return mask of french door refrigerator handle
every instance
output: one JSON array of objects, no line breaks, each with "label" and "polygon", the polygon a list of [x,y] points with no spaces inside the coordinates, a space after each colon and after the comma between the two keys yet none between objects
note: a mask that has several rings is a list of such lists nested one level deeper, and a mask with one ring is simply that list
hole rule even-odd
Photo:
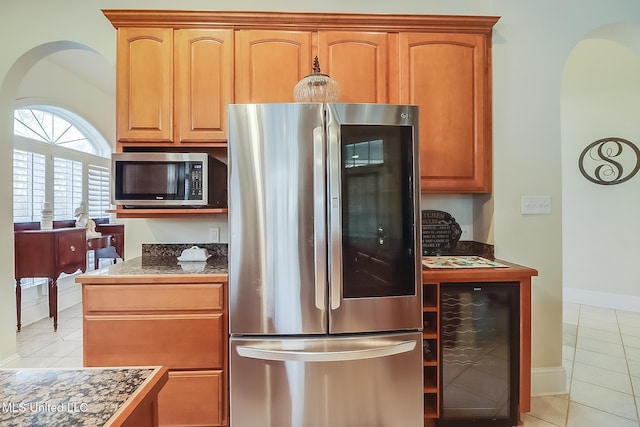
[{"label": "french door refrigerator handle", "polygon": [[330,264],[329,268],[330,298],[330,307],[333,311],[341,306],[341,290],[342,242],[341,216],[340,181],[341,170],[340,159],[340,144],[338,132],[339,126],[332,123],[331,113],[327,114],[327,137],[329,188],[328,202],[330,207],[329,210],[329,256]]},{"label": "french door refrigerator handle", "polygon": [[326,224],[325,220],[326,216],[325,195],[325,163],[323,127],[316,127],[313,131],[313,175],[314,197],[314,246],[315,268],[315,302],[316,308],[323,310],[326,308],[326,263]]},{"label": "french door refrigerator handle", "polygon": [[274,361],[328,362],[336,362],[387,357],[412,351],[416,346],[416,341],[411,340],[409,341],[400,341],[385,345],[357,349],[337,351],[326,351],[328,352],[299,350],[262,348],[257,346],[239,346],[235,349],[239,355],[246,358]]}]

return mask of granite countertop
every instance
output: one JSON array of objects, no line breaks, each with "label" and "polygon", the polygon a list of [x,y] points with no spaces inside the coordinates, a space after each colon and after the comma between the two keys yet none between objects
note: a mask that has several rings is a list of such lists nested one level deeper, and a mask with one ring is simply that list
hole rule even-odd
[{"label": "granite countertop", "polygon": [[188,274],[218,275],[228,273],[228,262],[226,257],[211,257],[205,262],[201,262],[179,263],[175,257],[159,256],[141,256],[87,273],[89,275],[94,274],[116,276],[161,275]]},{"label": "granite countertop", "polygon": [[[86,273],[85,276],[92,276],[96,275],[107,276],[143,276],[189,274],[208,275],[228,275],[228,248],[227,244],[142,244],[142,256],[134,258]],[[205,262],[181,262],[177,259],[185,249],[191,248],[197,246],[202,249],[206,249],[210,256]]]},{"label": "granite countertop", "polygon": [[4,427],[27,427],[40,426],[53,427],[84,426],[102,426],[113,421],[119,411],[143,388],[155,380],[162,368],[165,378],[162,384],[167,381],[165,368],[147,367],[138,368],[89,368],[67,369],[0,369],[0,425]]}]

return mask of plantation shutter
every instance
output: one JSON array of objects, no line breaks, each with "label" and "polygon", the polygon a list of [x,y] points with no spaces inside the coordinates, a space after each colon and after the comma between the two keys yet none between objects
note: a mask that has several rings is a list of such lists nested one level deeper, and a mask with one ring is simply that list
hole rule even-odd
[{"label": "plantation shutter", "polygon": [[41,220],[41,212],[45,198],[46,184],[45,171],[46,155],[19,150],[14,150],[13,155],[13,212],[14,222],[28,222]]},{"label": "plantation shutter", "polygon": [[73,218],[75,210],[82,202],[83,182],[82,175],[83,167],[82,162],[70,160],[64,158],[54,157],[54,177],[53,181],[54,187],[53,195],[54,199],[54,220],[61,220]]},{"label": "plantation shutter", "polygon": [[109,187],[110,179],[109,168],[92,164],[88,164],[88,210],[90,218],[100,218],[108,216],[106,212],[110,207],[110,202]]}]

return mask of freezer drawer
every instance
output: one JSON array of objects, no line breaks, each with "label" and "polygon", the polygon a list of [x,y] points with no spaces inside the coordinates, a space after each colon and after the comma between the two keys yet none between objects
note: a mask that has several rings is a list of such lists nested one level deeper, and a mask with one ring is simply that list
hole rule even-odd
[{"label": "freezer drawer", "polygon": [[231,427],[410,427],[423,427],[422,336],[419,332],[406,333],[358,335],[347,337],[307,338],[230,338],[230,393]]}]

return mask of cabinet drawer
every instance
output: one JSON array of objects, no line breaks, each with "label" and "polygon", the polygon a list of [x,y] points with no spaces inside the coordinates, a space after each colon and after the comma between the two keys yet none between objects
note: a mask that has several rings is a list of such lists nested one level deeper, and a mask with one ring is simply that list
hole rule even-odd
[{"label": "cabinet drawer", "polygon": [[156,284],[150,285],[128,284],[119,285],[107,284],[92,284],[83,286],[83,309],[85,314],[92,312],[143,312],[147,311],[188,310],[222,310],[224,303],[223,283],[204,283],[202,284]]},{"label": "cabinet drawer", "polygon": [[224,335],[224,317],[221,313],[209,315],[170,315],[160,316],[156,315],[120,316],[84,316],[83,330],[84,348],[84,366],[92,366],[162,365],[171,368],[221,368],[223,363],[224,343],[227,339]]},{"label": "cabinet drawer", "polygon": [[169,371],[169,380],[158,395],[158,417],[160,426],[223,426],[224,414],[224,404],[226,400],[223,396],[223,382],[222,371]]}]

